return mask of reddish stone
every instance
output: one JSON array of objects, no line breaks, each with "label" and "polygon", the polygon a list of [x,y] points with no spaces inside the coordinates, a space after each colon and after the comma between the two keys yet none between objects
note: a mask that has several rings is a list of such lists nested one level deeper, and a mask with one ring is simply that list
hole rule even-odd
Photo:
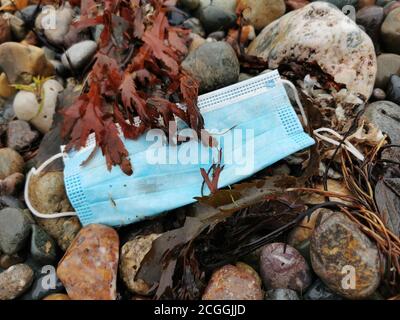
[{"label": "reddish stone", "polygon": [[82,229],[76,237],[60,262],[57,271],[57,275],[64,285],[71,300],[116,300],[116,284],[119,253],[119,241],[118,234],[113,228],[101,225],[93,224]]},{"label": "reddish stone", "polygon": [[227,265],[214,272],[202,298],[204,300],[263,300],[263,295],[260,284],[260,280],[251,272],[242,267],[238,267],[231,265]]}]

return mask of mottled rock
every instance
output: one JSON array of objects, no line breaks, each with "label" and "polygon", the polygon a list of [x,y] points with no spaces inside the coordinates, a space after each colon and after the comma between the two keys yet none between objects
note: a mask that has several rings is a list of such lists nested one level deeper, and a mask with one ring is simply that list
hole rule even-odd
[{"label": "mottled rock", "polygon": [[[336,82],[346,86],[337,93],[330,91],[336,101],[342,103],[346,102],[351,103],[360,102],[360,98],[365,101],[371,96],[373,90],[377,66],[374,46],[369,36],[339,10],[329,4],[321,2],[314,2],[298,10],[290,12],[266,27],[249,46],[247,53],[261,57],[268,61],[270,69],[276,69],[282,64],[286,65],[291,62],[300,62],[304,64],[316,64]],[[318,76],[318,72],[312,71],[307,71],[312,76]]]},{"label": "mottled rock", "polygon": [[215,31],[227,29],[235,23],[236,19],[235,9],[236,7],[236,0],[200,0],[200,6],[196,12],[196,15],[200,20],[208,34]]},{"label": "mottled rock", "polygon": [[400,8],[396,8],[389,13],[385,19],[382,25],[381,30],[381,38],[387,52],[393,53],[400,54],[400,31],[399,27],[400,23]]},{"label": "mottled rock", "polygon": [[380,54],[377,58],[377,66],[378,66],[375,84],[375,87],[380,88],[385,90],[389,81],[390,76],[394,74],[400,75],[400,55],[392,54],[388,54]]},{"label": "mottled rock", "polygon": [[79,69],[85,66],[93,57],[97,50],[97,46],[96,42],[90,40],[86,40],[75,44],[72,46],[62,55],[61,60],[64,66],[69,69]]},{"label": "mottled rock", "polygon": [[219,88],[224,87],[237,82],[239,76],[240,68],[239,62],[235,53],[231,46],[225,42],[216,42],[214,43],[205,43],[189,54],[182,64],[182,67],[193,75],[200,83],[200,91],[203,93],[215,90]]},{"label": "mottled rock", "polygon": [[120,265],[119,264],[120,275],[124,283],[129,290],[133,293],[144,295],[148,295],[150,292],[151,286],[145,282],[141,279],[135,279],[138,271],[140,267],[142,261],[148,252],[151,250],[153,241],[159,237],[159,234],[152,234],[144,236],[139,236],[128,242],[124,244],[121,250]]},{"label": "mottled rock", "polygon": [[119,253],[119,240],[117,232],[112,228],[101,225],[92,224],[84,228],[80,231],[60,262],[57,269],[57,274],[65,287],[69,297],[73,300],[116,300],[116,284]]},{"label": "mottled rock", "polygon": [[237,4],[244,8],[242,15],[245,21],[249,24],[253,25],[256,30],[260,30],[275,20],[284,15],[286,10],[286,6],[284,0],[239,0]]},{"label": "mottled rock", "polygon": [[267,291],[266,296],[266,300],[300,300],[300,299],[296,291],[289,289],[275,289]]},{"label": "mottled rock", "polygon": [[389,81],[386,93],[387,93],[387,97],[386,95],[387,100],[388,100],[397,104],[398,106],[400,103],[400,77],[396,75],[392,75],[389,80]]},{"label": "mottled rock", "polygon": [[214,272],[202,297],[202,300],[263,300],[263,295],[259,281],[252,273],[242,268],[231,265],[226,265]]},{"label": "mottled rock", "polygon": [[32,225],[32,231],[30,252],[33,258],[37,261],[43,264],[53,264],[56,260],[56,245],[53,239],[40,227],[36,225]]},{"label": "mottled rock", "polygon": [[[63,176],[63,172],[48,172],[37,177],[33,176],[29,188],[29,194],[32,205],[35,209],[44,214],[48,214],[56,212],[68,212],[73,210],[65,191]],[[64,217],[66,218],[47,219],[35,218],[40,226],[54,239],[56,240],[60,248],[64,251],[68,248],[79,231],[81,227],[80,223],[77,217]]]},{"label": "mottled rock", "polygon": [[330,290],[322,281],[318,279],[312,284],[304,295],[304,299],[307,300],[342,300],[344,299],[340,296],[339,296]]},{"label": "mottled rock", "polygon": [[305,260],[297,250],[290,246],[283,243],[275,243],[264,246],[262,249],[260,259],[260,271],[265,287],[269,289],[291,289],[300,292],[304,292],[311,283],[311,277],[310,270]]},{"label": "mottled rock", "polygon": [[393,144],[400,144],[400,106],[392,102],[388,101],[378,101],[368,105],[364,113],[365,117],[379,128],[384,133],[388,134]]},{"label": "mottled rock", "polygon": [[50,295],[49,295],[42,299],[43,300],[69,300],[71,299],[67,296],[69,295],[63,294],[52,294]]},{"label": "mottled rock", "polygon": [[50,62],[47,61],[43,50],[37,47],[29,45],[26,45],[14,42],[7,42],[0,45],[0,68],[6,73],[8,80],[12,83],[30,83],[33,76],[41,75],[42,76],[50,76],[54,74],[54,69]]},{"label": "mottled rock", "polygon": [[20,154],[13,150],[14,149],[6,148],[1,148],[0,151],[0,179],[3,179],[9,176],[14,173],[22,173],[24,168],[24,161]]},{"label": "mottled rock", "polygon": [[11,208],[5,208],[0,211],[0,250],[5,253],[10,254],[14,254],[23,248],[30,233],[31,225],[31,221],[27,213],[22,210]]},{"label": "mottled rock", "polygon": [[24,264],[19,264],[11,267],[5,271],[0,274],[0,300],[13,300],[19,296],[29,288],[32,283],[33,279],[33,272],[30,267]]},{"label": "mottled rock", "polygon": [[30,147],[36,141],[39,136],[38,132],[32,130],[28,122],[21,120],[15,120],[8,123],[7,134],[7,145],[8,147],[17,151],[21,151],[26,149]]},{"label": "mottled rock", "polygon": [[[325,284],[333,291],[347,298],[354,299],[360,299],[365,298],[372,294],[377,288],[380,282],[380,268],[381,264],[378,250],[375,244],[365,235],[360,231],[359,227],[342,213],[336,213],[327,219],[316,228],[311,240],[311,258],[313,269]],[[353,276],[352,271],[354,274],[354,279],[350,279]]]}]

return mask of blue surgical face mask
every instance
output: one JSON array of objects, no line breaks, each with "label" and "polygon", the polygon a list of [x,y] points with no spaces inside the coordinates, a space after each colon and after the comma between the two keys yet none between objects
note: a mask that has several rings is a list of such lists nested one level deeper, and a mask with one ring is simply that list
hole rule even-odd
[{"label": "blue surgical face mask", "polygon": [[[111,172],[107,170],[105,161],[100,151],[83,167],[82,163],[89,157],[95,145],[93,137],[89,140],[86,148],[62,155],[65,165],[64,176],[66,191],[69,199],[83,225],[94,223],[116,226],[130,224],[194,202],[196,197],[200,197],[203,178],[200,173],[201,167],[207,171],[218,159],[218,149],[206,147],[194,139],[178,145],[167,143],[161,134],[157,135],[151,132],[135,140],[123,140],[129,153],[134,172],[131,176],[125,175],[119,167],[114,167]],[[201,96],[198,104],[205,121],[205,129],[213,135],[222,151],[221,164],[225,166],[219,178],[218,187],[222,188],[244,179],[282,159],[314,144],[314,140],[306,134],[288,98],[277,70]],[[30,205],[27,187],[24,198],[33,213],[42,217],[49,217],[54,215],[41,215]],[[49,163],[61,155],[57,155],[29,174],[37,174]],[[188,129],[178,121],[179,135],[185,136]],[[75,213],[58,213],[54,217],[67,216]],[[205,195],[210,191],[205,188]]]}]

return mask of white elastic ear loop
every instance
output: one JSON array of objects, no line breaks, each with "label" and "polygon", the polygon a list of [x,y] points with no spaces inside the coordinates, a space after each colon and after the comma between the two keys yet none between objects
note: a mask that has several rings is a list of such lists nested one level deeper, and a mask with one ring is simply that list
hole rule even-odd
[{"label": "white elastic ear loop", "polygon": [[[315,136],[322,140],[338,146],[341,144],[337,141],[320,134],[322,132],[327,132],[337,137],[338,139],[342,140],[345,138],[335,131],[329,128],[320,128],[313,131],[313,132]],[[344,140],[344,144],[341,145],[343,146],[358,159],[362,161],[364,161],[365,157],[364,156],[361,152],[356,149],[356,147],[347,140]]]},{"label": "white elastic ear loop", "polygon": [[288,80],[281,79],[282,82],[288,85],[293,90],[295,97],[296,102],[300,110],[303,120],[305,126],[307,127],[308,125],[308,120],[303,106],[301,102],[299,97],[297,88],[295,87],[293,83]]},{"label": "white elastic ear loop", "polygon": [[[315,136],[322,140],[338,146],[340,145],[340,142],[324,136],[319,133],[321,132],[327,132],[337,137],[338,139],[342,140],[345,138],[332,129],[328,128],[320,128],[313,131]],[[296,102],[298,104],[305,126],[309,125],[308,124],[307,118],[302,104],[299,97],[297,88],[295,87],[293,83],[288,80],[281,79],[282,82],[285,83],[291,87],[294,93]],[[361,152],[356,149],[357,148],[346,139],[342,145],[350,152],[359,160],[364,161],[365,157]]]},{"label": "white elastic ear loop", "polygon": [[41,173],[49,164],[58,159],[63,157],[63,153],[59,153],[51,157],[40,165],[38,169],[34,168],[31,169],[28,174],[26,180],[24,191],[24,198],[27,206],[32,213],[36,216],[40,218],[49,219],[64,217],[73,216],[78,215],[74,212],[66,212],[56,213],[44,214],[37,211],[32,205],[30,201],[29,194],[29,186],[32,175],[37,175]]}]

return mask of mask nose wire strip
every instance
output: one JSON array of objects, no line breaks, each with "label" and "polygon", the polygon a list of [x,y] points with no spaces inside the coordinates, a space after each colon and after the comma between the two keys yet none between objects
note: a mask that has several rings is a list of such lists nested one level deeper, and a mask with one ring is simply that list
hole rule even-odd
[{"label": "mask nose wire strip", "polygon": [[[340,142],[325,136],[320,133],[327,132],[341,140],[345,138],[332,129],[323,127],[313,131],[313,134],[319,139],[337,146],[341,145]],[[305,126],[308,126],[308,121],[305,113],[304,108],[300,100],[297,89],[291,81],[281,79],[281,81],[289,86],[293,90],[295,97],[296,103],[298,104]],[[365,157],[357,148],[346,139],[342,145],[344,147],[358,159],[364,161]]]},{"label": "mask nose wire strip", "polygon": [[41,164],[38,169],[34,168],[31,169],[28,174],[26,179],[24,191],[24,199],[26,203],[27,206],[32,213],[34,215],[37,217],[46,219],[61,218],[59,217],[77,216],[76,212],[66,212],[56,213],[44,214],[37,211],[32,205],[29,196],[29,186],[32,175],[37,175],[41,173],[47,166],[56,160],[63,157],[63,153],[59,153],[51,157]]}]

